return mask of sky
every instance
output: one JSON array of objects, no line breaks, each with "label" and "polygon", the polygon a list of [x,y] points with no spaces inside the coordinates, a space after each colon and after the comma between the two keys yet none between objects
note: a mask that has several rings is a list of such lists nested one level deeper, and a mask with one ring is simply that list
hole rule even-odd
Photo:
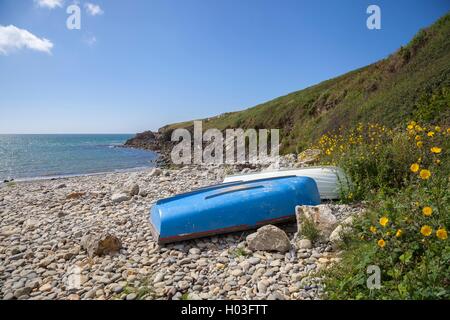
[{"label": "sky", "polygon": [[[156,129],[169,123],[208,117],[231,111],[241,110],[334,77],[384,58],[409,41],[419,30],[431,24],[450,10],[450,0],[341,0],[130,0],[0,0],[0,133],[132,133]],[[369,30],[366,25],[368,5],[377,4],[381,11],[381,30]],[[65,10],[75,3],[80,9],[80,29],[68,29],[66,23],[70,15]]]}]

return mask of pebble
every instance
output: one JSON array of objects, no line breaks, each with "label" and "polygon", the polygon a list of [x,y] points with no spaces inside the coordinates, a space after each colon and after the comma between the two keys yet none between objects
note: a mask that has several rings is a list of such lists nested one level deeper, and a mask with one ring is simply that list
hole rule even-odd
[{"label": "pebble", "polygon": [[[138,299],[137,292],[144,292],[143,297],[154,299],[181,299],[184,293],[189,293],[189,298],[212,299],[290,299],[319,298],[318,293],[323,291],[319,280],[315,281],[316,289],[306,290],[300,289],[296,290],[298,282],[309,277],[308,272],[329,261],[338,262],[337,258],[322,255],[332,248],[327,244],[319,245],[321,249],[295,249],[294,255],[249,251],[243,240],[251,231],[224,235],[159,246],[154,242],[148,221],[148,210],[156,200],[197,188],[222,182],[225,175],[223,167],[189,168],[178,170],[154,169],[51,180],[39,180],[27,182],[18,182],[14,188],[0,187],[0,287],[0,299],[122,299],[131,300]],[[81,237],[92,231],[109,231],[122,241],[122,249],[112,254],[90,257],[80,245]],[[350,209],[337,210],[342,217],[347,217]],[[131,186],[126,194],[123,190],[123,186]],[[288,231],[289,238],[293,239],[293,232]]]}]

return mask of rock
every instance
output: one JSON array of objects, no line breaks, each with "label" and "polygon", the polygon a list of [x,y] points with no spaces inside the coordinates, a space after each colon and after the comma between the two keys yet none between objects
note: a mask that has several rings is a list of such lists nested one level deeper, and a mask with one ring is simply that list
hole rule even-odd
[{"label": "rock", "polygon": [[62,183],[60,185],[59,183],[56,187],[55,185],[55,189],[59,189],[66,188],[66,184]]},{"label": "rock", "polygon": [[257,265],[261,260],[260,258],[256,257],[250,257],[247,261],[252,265]]},{"label": "rock", "polygon": [[178,287],[182,290],[185,290],[189,288],[190,287],[190,283],[187,281],[181,280],[183,281],[179,281],[178,283]]},{"label": "rock", "polygon": [[85,192],[73,192],[69,194],[68,194],[66,198],[67,199],[71,200],[78,199],[85,195]]},{"label": "rock", "polygon": [[111,196],[111,201],[113,201],[115,203],[119,203],[121,202],[130,200],[130,196],[128,194],[124,193],[116,193]]},{"label": "rock", "polygon": [[202,300],[202,299],[198,294],[194,293],[189,293],[188,296],[188,300]]},{"label": "rock", "polygon": [[334,229],[330,235],[329,240],[331,242],[332,246],[334,249],[338,248],[339,244],[342,243],[342,236],[346,233],[350,232],[351,230],[351,226],[353,222],[353,217],[349,216],[340,224]]},{"label": "rock", "polygon": [[44,292],[50,291],[51,290],[53,286],[52,287],[51,283],[47,283],[45,284],[40,287],[39,286],[39,291]]},{"label": "rock", "polygon": [[126,300],[134,300],[138,297],[137,296],[135,293],[131,293],[126,296]]},{"label": "rock", "polygon": [[197,248],[192,248],[189,250],[189,254],[194,255],[199,255],[201,252],[201,250]]},{"label": "rock", "polygon": [[307,149],[300,153],[297,158],[297,161],[303,164],[308,164],[316,162],[319,158],[321,154],[321,150],[317,149]]},{"label": "rock", "polygon": [[55,256],[51,255],[52,256],[49,256],[43,259],[39,262],[38,266],[46,268],[44,267],[46,267],[51,264],[51,263],[55,261]]},{"label": "rock", "polygon": [[138,184],[134,183],[127,183],[124,189],[124,193],[125,193],[132,197],[132,196],[137,195],[139,194],[140,188]]},{"label": "rock", "polygon": [[311,240],[307,239],[302,239],[297,242],[297,247],[300,249],[310,249],[312,248],[312,244]]},{"label": "rock", "polygon": [[23,287],[14,291],[14,297],[16,298],[20,298],[20,297],[29,295],[32,290],[32,288],[28,287]]},{"label": "rock", "polygon": [[238,269],[233,269],[235,270],[230,271],[230,274],[233,276],[238,277],[244,274],[243,269],[242,271],[239,267]]},{"label": "rock", "polygon": [[122,246],[121,242],[116,236],[111,234],[107,232],[101,232],[103,233],[92,234],[88,234],[84,236],[81,240],[81,244],[83,248],[87,251],[90,257],[97,256],[114,253],[120,250]]},{"label": "rock", "polygon": [[3,300],[12,300],[14,298],[14,294],[10,292],[8,293],[3,296]]},{"label": "rock", "polygon": [[268,281],[266,280],[262,280],[258,282],[257,285],[258,292],[262,293],[266,293],[268,286],[270,285]]},{"label": "rock", "polygon": [[152,177],[153,177],[161,175],[162,171],[160,168],[154,168],[150,171],[149,176]]},{"label": "rock", "polygon": [[286,252],[291,248],[291,244],[289,239],[284,231],[275,226],[271,225],[267,225],[262,227],[258,229],[256,233],[250,234],[246,239],[247,244],[248,248],[254,251],[271,251]]},{"label": "rock", "polygon": [[319,205],[317,206],[297,206],[296,211],[297,227],[298,229],[297,238],[304,236],[303,231],[303,222],[307,219],[313,222],[320,235],[324,240],[328,240],[329,236],[336,226],[337,222],[336,217],[332,213],[331,208],[327,205]]},{"label": "rock", "polygon": [[32,231],[38,228],[40,224],[40,222],[39,220],[30,218],[31,219],[27,219],[23,224],[23,227],[25,231]]}]

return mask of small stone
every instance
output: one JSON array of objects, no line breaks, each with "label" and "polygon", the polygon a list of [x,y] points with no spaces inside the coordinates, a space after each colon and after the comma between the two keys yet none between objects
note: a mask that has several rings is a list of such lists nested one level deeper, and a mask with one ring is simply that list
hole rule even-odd
[{"label": "small stone", "polygon": [[47,283],[43,285],[39,288],[39,291],[44,292],[50,291],[51,290],[53,286],[49,283]]},{"label": "small stone", "polygon": [[297,245],[300,250],[301,249],[310,249],[312,248],[312,244],[311,240],[307,239],[302,239],[297,242]]},{"label": "small stone", "polygon": [[189,250],[189,254],[194,255],[199,255],[201,252],[201,250],[197,248],[192,248]]},{"label": "small stone", "polygon": [[238,268],[239,269],[235,269],[230,272],[231,275],[237,277],[243,275],[244,273],[242,269]]},{"label": "small stone", "polygon": [[134,300],[138,297],[137,296],[135,293],[131,293],[126,296],[126,300]]},{"label": "small stone", "polygon": [[130,196],[128,194],[124,193],[116,193],[111,196],[111,201],[115,203],[119,203],[121,202],[130,200]]}]

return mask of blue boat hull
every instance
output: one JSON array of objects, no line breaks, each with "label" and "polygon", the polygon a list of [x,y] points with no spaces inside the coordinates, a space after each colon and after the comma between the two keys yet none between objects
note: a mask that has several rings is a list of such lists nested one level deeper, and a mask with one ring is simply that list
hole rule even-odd
[{"label": "blue boat hull", "polygon": [[285,177],[264,179],[246,182],[237,182],[225,183],[203,188],[158,201],[152,207],[150,213],[150,222],[154,238],[161,244],[218,234],[256,228],[266,224],[277,223],[289,220],[295,217],[295,205],[320,205],[320,196],[315,181],[307,177],[289,176]]}]

